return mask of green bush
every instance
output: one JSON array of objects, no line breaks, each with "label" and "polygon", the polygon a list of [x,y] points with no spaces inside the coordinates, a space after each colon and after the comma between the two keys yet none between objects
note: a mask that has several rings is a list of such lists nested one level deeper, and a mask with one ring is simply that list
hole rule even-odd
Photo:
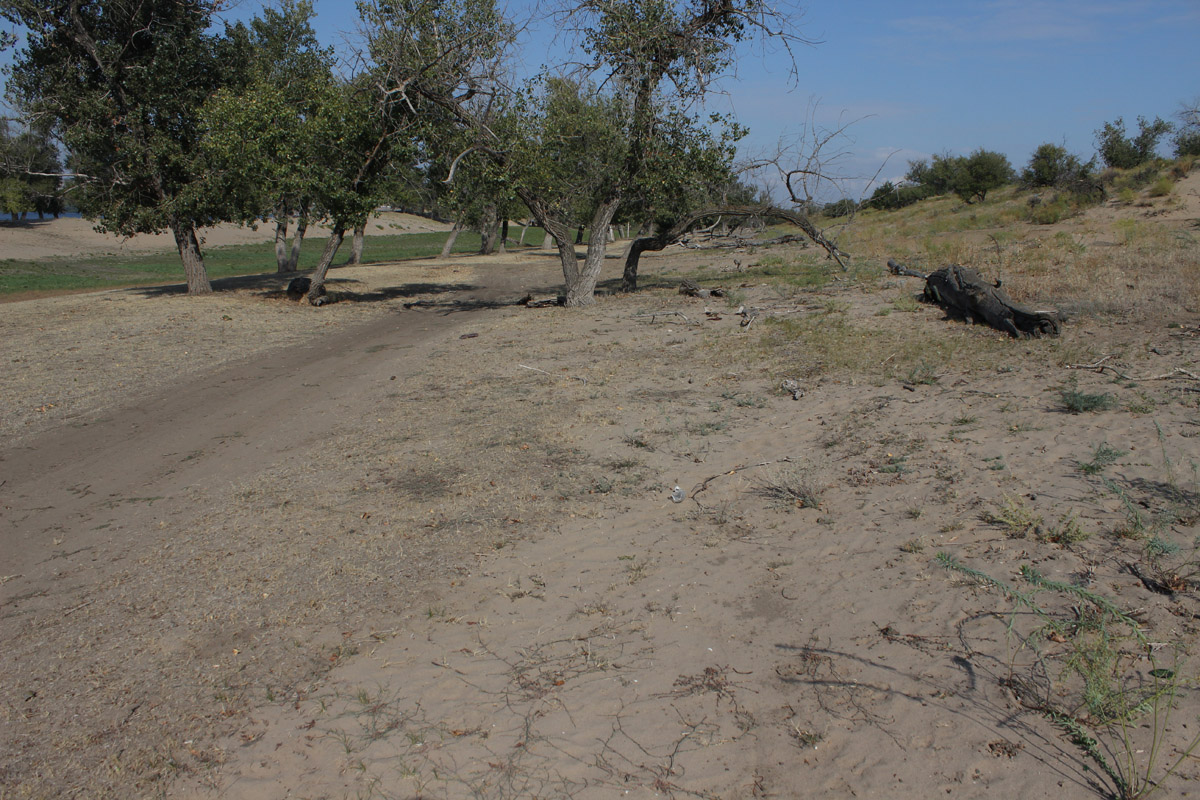
[{"label": "green bush", "polygon": [[902,184],[898,187],[889,181],[878,187],[869,199],[862,206],[886,210],[896,210],[913,204],[926,197],[931,196],[932,192],[924,186]]},{"label": "green bush", "polygon": [[849,216],[853,214],[858,208],[857,203],[848,198],[844,198],[835,202],[828,203],[823,206],[822,211],[826,216],[834,218]]},{"label": "green bush", "polygon": [[1091,177],[1094,171],[1094,161],[1084,162],[1077,156],[1068,152],[1065,147],[1045,142],[1037,148],[1021,175],[1021,182],[1028,188],[1049,187],[1062,187]]},{"label": "green bush", "polygon": [[943,194],[951,192],[968,204],[984,200],[989,191],[1009,183],[1013,178],[1014,170],[1005,155],[979,148],[969,156],[934,155],[932,162],[918,161],[911,162],[906,178],[932,195]]},{"label": "green bush", "polygon": [[1113,122],[1106,122],[1103,127],[1095,132],[1098,152],[1104,164],[1110,167],[1122,169],[1133,169],[1155,158],[1155,151],[1163,136],[1172,130],[1171,124],[1157,117],[1151,122],[1139,116],[1138,121],[1139,134],[1131,139],[1126,133],[1124,119],[1119,117]]}]

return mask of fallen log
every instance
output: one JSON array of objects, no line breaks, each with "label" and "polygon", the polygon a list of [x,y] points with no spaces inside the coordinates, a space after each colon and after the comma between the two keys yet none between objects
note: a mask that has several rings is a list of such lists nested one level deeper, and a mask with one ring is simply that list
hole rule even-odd
[{"label": "fallen log", "polygon": [[999,279],[993,283],[986,282],[976,270],[958,265],[947,266],[927,275],[907,268],[890,259],[887,265],[893,274],[921,278],[926,282],[922,300],[943,308],[950,317],[974,323],[986,324],[1015,338],[1026,338],[1059,335],[1064,317],[1058,309],[1036,310],[1016,302],[1002,289]]}]

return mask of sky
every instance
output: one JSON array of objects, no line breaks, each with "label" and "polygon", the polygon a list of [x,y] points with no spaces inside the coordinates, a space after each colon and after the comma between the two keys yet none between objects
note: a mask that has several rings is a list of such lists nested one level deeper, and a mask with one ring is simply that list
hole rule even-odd
[{"label": "sky", "polygon": [[[1130,133],[1136,133],[1136,117],[1173,119],[1181,104],[1200,98],[1200,0],[990,0],[983,2],[848,0],[818,3],[782,0],[794,28],[811,43],[794,49],[795,75],[785,52],[749,42],[739,50],[735,72],[719,83],[723,93],[708,98],[707,109],[732,114],[751,131],[741,146],[745,157],[777,152],[779,142],[811,141],[813,133],[845,129],[826,149],[826,168],[842,177],[841,189],[855,199],[870,192],[871,182],[902,179],[910,161],[946,152],[965,155],[978,148],[1002,152],[1020,170],[1038,145],[1052,141],[1087,159],[1095,153],[1094,132],[1107,121],[1123,118]],[[323,42],[346,50],[354,40],[358,17],[352,0],[315,0],[317,33]],[[521,57],[529,68],[562,55],[545,25],[528,36]],[[252,18],[262,6],[261,0],[237,0],[223,15],[231,20]],[[525,0],[509,0],[513,15],[527,15],[531,5]]]}]

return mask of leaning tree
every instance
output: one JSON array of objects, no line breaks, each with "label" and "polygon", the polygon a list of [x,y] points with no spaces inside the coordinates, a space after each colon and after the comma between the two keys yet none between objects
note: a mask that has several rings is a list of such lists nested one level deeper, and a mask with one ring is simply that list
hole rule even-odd
[{"label": "leaning tree", "polygon": [[210,204],[211,195],[199,190],[205,178],[197,147],[200,131],[196,116],[206,99],[219,88],[244,79],[248,56],[244,32],[236,29],[223,36],[210,32],[216,0],[0,0],[0,15],[27,30],[26,46],[18,52],[8,87],[38,124],[50,124],[70,154],[73,181],[72,198],[83,214],[96,222],[98,229],[126,236],[170,230],[174,235],[191,294],[211,292],[196,229],[221,220],[222,208]]}]

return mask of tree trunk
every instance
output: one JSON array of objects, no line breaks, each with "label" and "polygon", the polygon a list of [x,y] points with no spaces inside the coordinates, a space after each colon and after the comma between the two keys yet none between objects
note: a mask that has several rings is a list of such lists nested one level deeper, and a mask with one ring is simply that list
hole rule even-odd
[{"label": "tree trunk", "polygon": [[185,273],[187,284],[187,290],[189,294],[206,294],[212,292],[212,287],[208,278],[195,229],[193,225],[177,221],[173,221],[170,226],[175,238]]},{"label": "tree trunk", "polygon": [[443,259],[449,257],[462,227],[461,217],[456,220],[448,237],[444,244],[441,252],[438,257]]},{"label": "tree trunk", "polygon": [[498,252],[501,254],[507,254],[506,246],[509,230],[509,221],[506,214],[501,223],[498,247]]},{"label": "tree trunk", "polygon": [[524,245],[526,234],[531,223],[530,221],[526,221],[523,225],[518,245],[522,248]]},{"label": "tree trunk", "polygon": [[493,205],[488,205],[483,208],[480,226],[481,240],[480,255],[492,255],[495,251],[498,226],[497,208]]},{"label": "tree trunk", "polygon": [[566,296],[565,305],[569,307],[587,306],[595,303],[594,291],[602,268],[607,246],[607,238],[603,233],[607,228],[620,205],[620,198],[608,198],[596,208],[590,227],[594,233],[600,230],[601,234],[590,236],[583,267],[579,269],[573,251],[571,260],[572,274],[568,274],[564,263],[564,275],[566,279]]},{"label": "tree trunk", "polygon": [[295,272],[298,268],[298,264],[302,243],[307,230],[308,220],[308,213],[307,208],[302,208],[297,221],[297,227],[291,243],[291,251],[288,259],[287,272]]},{"label": "tree trunk", "polygon": [[584,236],[585,226],[579,224],[576,237],[574,244],[578,245],[583,244],[584,240]]},{"label": "tree trunk", "polygon": [[349,265],[356,265],[361,263],[362,254],[364,246],[365,232],[366,223],[365,222],[355,226],[353,233],[351,256],[348,262]]},{"label": "tree trunk", "polygon": [[290,261],[287,251],[287,233],[289,222],[286,209],[281,206],[276,212],[275,252],[277,263],[277,273],[287,273],[295,270],[290,267]]},{"label": "tree trunk", "polygon": [[549,249],[554,238],[549,229],[547,228],[544,233],[543,243],[542,241],[541,249]]},{"label": "tree trunk", "polygon": [[307,298],[311,305],[320,305],[324,303],[324,285],[327,273],[339,247],[343,241],[346,228],[345,224],[336,221],[328,239],[320,260],[311,278],[311,283]]}]

